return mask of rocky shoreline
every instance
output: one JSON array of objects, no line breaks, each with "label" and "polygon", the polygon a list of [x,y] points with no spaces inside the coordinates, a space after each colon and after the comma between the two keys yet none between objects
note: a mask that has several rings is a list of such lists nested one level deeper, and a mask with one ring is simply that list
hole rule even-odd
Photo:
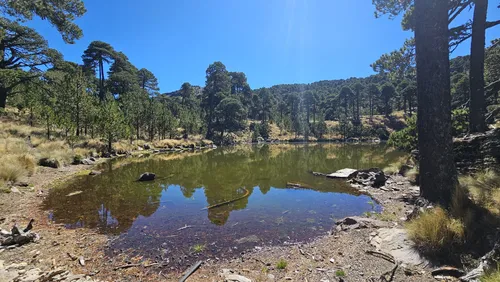
[{"label": "rocky shoreline", "polygon": [[[382,205],[384,210],[381,214],[369,214],[365,217],[352,217],[337,221],[331,232],[308,243],[301,243],[278,246],[259,247],[228,260],[208,259],[190,276],[188,281],[373,281],[383,281],[381,275],[396,281],[433,281],[431,264],[415,253],[403,227],[405,221],[415,208],[415,200],[419,194],[419,188],[402,176],[394,175],[387,178],[384,184],[373,182],[358,172],[356,180],[351,186],[371,196]],[[43,168],[41,172],[32,177],[29,182],[36,185],[8,194],[4,194],[0,199],[0,211],[4,218],[0,223],[0,228],[9,230],[14,222],[24,225],[32,218],[36,220],[33,230],[41,236],[39,241],[11,249],[0,249],[0,276],[7,281],[177,281],[184,273],[174,272],[157,261],[143,261],[139,258],[125,262],[116,262],[105,255],[104,250],[110,238],[85,228],[71,230],[51,222],[47,213],[40,208],[44,196],[55,183],[96,167],[88,165],[78,165],[56,169]],[[379,171],[369,170],[363,173],[373,173],[374,181],[381,176]],[[280,261],[285,261],[287,266],[279,265]],[[93,165],[97,165],[103,161],[99,160]]]}]

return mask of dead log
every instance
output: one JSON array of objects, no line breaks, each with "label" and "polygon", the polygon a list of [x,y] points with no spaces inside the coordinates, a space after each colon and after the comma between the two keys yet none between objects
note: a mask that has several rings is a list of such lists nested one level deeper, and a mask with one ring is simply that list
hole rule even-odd
[{"label": "dead log", "polygon": [[201,265],[203,263],[202,261],[198,261],[197,263],[192,266],[192,267],[188,269],[184,275],[180,278],[179,282],[183,282],[187,280],[187,278],[193,274]]}]

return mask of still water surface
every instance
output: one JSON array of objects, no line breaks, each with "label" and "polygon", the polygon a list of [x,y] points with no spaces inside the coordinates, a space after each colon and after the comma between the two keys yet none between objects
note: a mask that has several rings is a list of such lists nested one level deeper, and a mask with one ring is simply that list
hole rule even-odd
[{"label": "still water surface", "polygon": [[[133,255],[141,255],[158,259],[182,260],[177,262],[179,266],[198,257],[224,257],[258,246],[310,240],[329,231],[335,220],[346,216],[359,215],[367,211],[379,211],[380,207],[369,197],[351,189],[345,181],[313,176],[309,171],[330,172],[344,168],[359,168],[384,167],[403,155],[381,145],[300,144],[288,145],[242,146],[197,153],[155,155],[148,158],[118,160],[105,164],[103,174],[96,176],[80,176],[61,188],[52,190],[45,202],[45,208],[51,211],[50,218],[58,223],[63,223],[69,228],[85,227],[94,228],[103,233],[117,235],[109,247],[109,253],[114,254],[126,251]],[[156,173],[158,179],[152,182],[135,182],[139,175],[147,171]],[[240,197],[249,191],[249,196],[230,204],[206,210],[205,207]],[[288,182],[299,183],[308,188],[302,189],[286,189]],[[72,196],[66,196],[76,190],[84,193]],[[195,255],[195,245],[204,251]]]}]

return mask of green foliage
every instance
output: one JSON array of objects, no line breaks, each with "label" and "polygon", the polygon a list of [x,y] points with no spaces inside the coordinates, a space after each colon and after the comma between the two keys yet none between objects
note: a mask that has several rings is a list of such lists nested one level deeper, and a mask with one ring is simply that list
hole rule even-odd
[{"label": "green foliage", "polygon": [[500,264],[497,265],[497,270],[490,273],[488,273],[482,276],[480,279],[481,282],[496,282],[500,281]]},{"label": "green foliage", "polygon": [[270,135],[270,131],[271,131],[268,121],[262,121],[262,122],[259,127],[259,135],[266,140],[269,139]]},{"label": "green foliage", "polygon": [[280,259],[277,264],[277,269],[283,270],[284,268],[285,270],[288,264],[286,260],[282,259]]},{"label": "green foliage", "polygon": [[199,253],[203,252],[206,248],[206,245],[202,244],[197,244],[195,245],[191,248],[194,253]]},{"label": "green foliage", "polygon": [[339,277],[345,277],[346,275],[345,271],[343,270],[337,270],[335,273],[336,276]]},{"label": "green foliage", "polygon": [[454,136],[458,136],[464,134],[468,132],[469,122],[468,123],[469,117],[469,113],[468,109],[456,109],[452,111],[452,135]]},{"label": "green foliage", "polygon": [[14,1],[1,1],[0,6],[5,14],[20,21],[25,21],[32,20],[35,15],[42,19],[47,20],[60,32],[64,40],[68,43],[74,43],[74,39],[79,39],[83,34],[81,29],[73,22],[77,17],[81,17],[86,11],[84,4],[82,0],[53,0],[41,1],[27,1],[18,0]]},{"label": "green foliage", "polygon": [[390,136],[388,141],[388,145],[395,147],[402,150],[411,151],[417,147],[417,130],[416,123],[417,117],[413,116],[407,120],[407,127],[399,131],[393,132]]}]

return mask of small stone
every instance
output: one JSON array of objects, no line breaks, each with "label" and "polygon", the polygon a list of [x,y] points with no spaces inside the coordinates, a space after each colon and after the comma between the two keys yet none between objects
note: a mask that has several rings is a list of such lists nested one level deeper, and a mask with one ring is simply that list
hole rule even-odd
[{"label": "small stone", "polygon": [[10,265],[5,268],[6,270],[13,269],[24,269],[28,264],[25,262],[20,262],[22,263],[15,264],[15,263]]},{"label": "small stone", "polygon": [[226,276],[225,279],[226,282],[252,282],[252,280],[251,280],[246,277],[239,275],[231,274]]},{"label": "small stone", "polygon": [[336,261],[332,258],[328,261],[330,261],[330,263],[334,263]]},{"label": "small stone", "polygon": [[269,280],[274,280],[275,278],[276,277],[272,274],[268,274],[267,276]]},{"label": "small stone", "polygon": [[289,281],[293,280],[292,277],[285,277],[284,279]]},{"label": "small stone", "polygon": [[20,190],[16,187],[11,187],[11,192],[14,193],[21,194]]}]

